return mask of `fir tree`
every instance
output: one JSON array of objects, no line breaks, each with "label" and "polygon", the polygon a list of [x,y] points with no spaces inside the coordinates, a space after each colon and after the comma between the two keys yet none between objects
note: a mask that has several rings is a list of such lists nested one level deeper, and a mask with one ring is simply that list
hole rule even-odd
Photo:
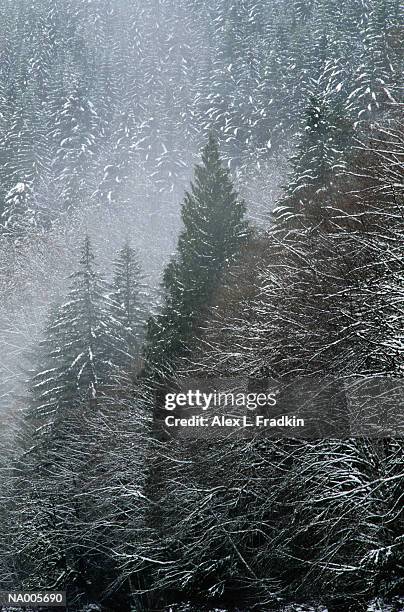
[{"label": "fir tree", "polygon": [[110,306],[115,333],[113,335],[113,343],[111,359],[115,366],[128,368],[139,355],[143,340],[146,317],[146,298],[141,269],[136,252],[127,242],[120,251],[114,263],[115,273],[112,291],[110,297]]},{"label": "fir tree", "polygon": [[394,48],[390,48],[391,41],[389,32],[394,11],[392,7],[388,7],[388,0],[363,0],[361,9],[359,28],[361,53],[358,59],[359,63],[354,75],[353,90],[350,96],[354,112],[359,120],[373,120],[393,102],[397,102],[392,94],[395,83],[399,82],[402,69],[402,59],[395,55]]},{"label": "fir tree", "polygon": [[338,178],[344,170],[349,156],[353,136],[352,123],[347,116],[346,109],[342,100],[338,95],[338,86],[336,86],[338,71],[332,62],[326,62],[321,76],[311,84],[304,128],[300,134],[299,146],[291,161],[292,172],[284,199],[274,211],[276,219],[288,223],[293,216],[295,221],[301,218],[306,227],[308,221],[313,224],[326,218],[326,211],[332,193],[337,187]]},{"label": "fir tree", "polygon": [[148,357],[151,362],[160,362],[184,353],[206,309],[210,305],[215,290],[218,286],[224,269],[232,263],[248,235],[247,223],[244,219],[245,205],[233,188],[229,172],[222,164],[217,141],[211,134],[202,154],[202,163],[195,168],[195,178],[183,201],[181,214],[184,227],[179,237],[177,251],[165,270],[163,281],[165,293],[165,303],[161,315],[150,321],[148,333]]},{"label": "fir tree", "polygon": [[49,210],[39,207],[34,194],[29,183],[18,182],[6,195],[4,203],[5,207],[3,212],[0,216],[0,233],[17,245],[32,231],[41,231],[49,227],[51,217]]},{"label": "fir tree", "polygon": [[84,400],[90,409],[97,405],[101,385],[107,383],[111,367],[109,359],[108,348],[110,342],[109,335],[111,327],[105,295],[105,288],[95,269],[94,256],[89,238],[86,236],[81,252],[78,271],[71,275],[72,284],[67,300],[61,307],[53,309],[42,345],[42,364],[38,373],[34,377],[31,384],[33,400],[30,410],[30,417],[51,428],[69,411]]},{"label": "fir tree", "polygon": [[16,241],[25,230],[36,225],[35,213],[31,207],[32,195],[29,185],[19,182],[6,194],[5,201],[5,208],[1,216],[1,230],[3,234]]},{"label": "fir tree", "polygon": [[86,95],[86,87],[78,82],[73,84],[69,93],[62,99],[62,107],[55,122],[55,127],[52,134],[57,151],[54,163],[54,170],[56,177],[56,182],[59,187],[64,209],[68,210],[82,204],[88,196],[88,183],[92,168],[92,159],[95,153],[95,144],[99,135],[99,118],[92,102]]}]

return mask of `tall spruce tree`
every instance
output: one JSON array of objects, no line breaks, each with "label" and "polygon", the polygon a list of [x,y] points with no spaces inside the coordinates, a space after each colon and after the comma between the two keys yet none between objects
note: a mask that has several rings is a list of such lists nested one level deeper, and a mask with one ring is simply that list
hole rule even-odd
[{"label": "tall spruce tree", "polygon": [[[103,528],[96,534],[89,535],[88,548],[83,539],[83,524],[100,525],[99,520],[108,507],[116,518],[115,509],[92,498],[89,487],[99,479],[99,464],[103,462],[104,448],[96,436],[103,424],[108,423],[107,430],[121,421],[115,413],[116,401],[110,412],[108,402],[102,402],[112,381],[112,374],[118,365],[114,347],[125,340],[117,321],[116,304],[107,295],[109,288],[102,280],[96,271],[91,243],[87,235],[81,248],[78,270],[71,275],[71,288],[64,304],[53,307],[48,318],[43,341],[37,355],[39,367],[30,384],[32,398],[26,411],[14,484],[15,490],[20,497],[23,510],[18,512],[11,511],[15,524],[10,526],[13,549],[19,551],[15,563],[18,580],[27,587],[34,583],[51,583],[70,590],[70,595],[85,598],[93,596],[91,589],[115,577],[107,553],[100,553],[101,549],[107,551],[111,545],[105,544]],[[118,258],[115,295],[121,295],[126,271],[127,284],[135,283],[138,269],[132,249],[125,247]],[[130,314],[133,303],[126,294],[122,299]],[[103,463],[102,474],[110,467]],[[119,406],[123,408],[123,400],[121,396]],[[114,446],[107,443],[105,448]]]},{"label": "tall spruce tree", "polygon": [[119,252],[114,263],[115,272],[112,291],[110,295],[110,310],[115,331],[112,335],[111,359],[115,366],[127,369],[132,365],[140,353],[145,331],[147,299],[141,268],[136,251],[127,242]]},{"label": "tall spruce tree", "polygon": [[[290,229],[292,220],[295,226],[298,221],[298,226],[317,223],[327,218],[327,207],[330,203],[331,193],[338,189],[337,180],[345,168],[352,144],[352,123],[347,116],[343,103],[336,95],[330,82],[322,83],[320,78],[314,85],[310,96],[305,119],[304,128],[300,134],[300,139],[297,151],[291,160],[292,171],[286,193],[279,206],[274,209],[274,214],[278,222],[283,221]],[[330,80],[332,84],[332,74]]]},{"label": "tall spruce tree", "polygon": [[106,289],[94,266],[94,256],[90,240],[87,236],[82,247],[78,271],[71,275],[71,288],[66,302],[58,308],[54,309],[47,326],[45,338],[42,347],[43,351],[40,370],[34,377],[31,383],[33,401],[29,412],[31,417],[52,428],[58,421],[63,420],[65,413],[84,401],[90,407],[94,407],[98,400],[100,385],[107,383],[111,368],[109,357],[110,333],[111,328],[110,317],[105,296]]},{"label": "tall spruce tree", "polygon": [[22,183],[17,183],[6,195],[4,203],[5,207],[0,219],[0,232],[16,242],[24,232],[23,231],[36,226],[35,212],[31,206],[32,198],[32,194],[29,185]]},{"label": "tall spruce tree", "polygon": [[179,236],[177,251],[166,268],[163,279],[163,287],[165,291],[165,301],[162,312],[157,318],[150,320],[147,338],[147,355],[149,363],[159,366],[186,352],[198,325],[210,304],[215,291],[219,284],[224,269],[232,263],[248,236],[248,226],[244,218],[245,212],[245,204],[234,189],[229,172],[222,164],[217,141],[211,133],[202,154],[202,164],[195,166],[195,178],[183,201],[181,214],[184,227]]}]

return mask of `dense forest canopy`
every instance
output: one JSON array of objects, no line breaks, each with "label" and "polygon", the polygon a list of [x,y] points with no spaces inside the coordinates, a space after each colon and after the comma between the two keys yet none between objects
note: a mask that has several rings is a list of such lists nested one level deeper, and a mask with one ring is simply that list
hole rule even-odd
[{"label": "dense forest canopy", "polygon": [[[298,610],[299,601],[329,612],[399,611],[403,609],[403,430],[384,430],[378,415],[402,419],[404,365],[403,8],[397,0],[0,0],[0,567],[0,588],[67,590],[70,611],[234,610]],[[319,412],[335,404],[346,414],[372,414],[377,432],[303,440],[270,437],[185,439],[163,436],[156,417],[164,388],[176,389],[184,379],[245,379],[255,390],[270,377],[287,386],[305,378],[319,387]]]}]

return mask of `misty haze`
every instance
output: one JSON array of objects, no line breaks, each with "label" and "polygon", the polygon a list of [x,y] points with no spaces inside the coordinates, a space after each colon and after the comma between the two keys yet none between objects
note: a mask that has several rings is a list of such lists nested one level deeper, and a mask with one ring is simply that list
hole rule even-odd
[{"label": "misty haze", "polygon": [[[399,612],[404,610],[403,455],[404,358],[403,5],[397,0],[0,0],[0,591],[66,592],[70,612],[273,612]],[[164,428],[165,394],[187,389],[188,381],[210,394],[239,380],[245,393],[266,393],[275,384],[283,400],[270,416],[281,417],[287,405],[305,405],[305,417],[323,418],[326,434],[298,438],[292,430],[277,437],[261,431],[245,436],[230,431],[178,436]]]}]

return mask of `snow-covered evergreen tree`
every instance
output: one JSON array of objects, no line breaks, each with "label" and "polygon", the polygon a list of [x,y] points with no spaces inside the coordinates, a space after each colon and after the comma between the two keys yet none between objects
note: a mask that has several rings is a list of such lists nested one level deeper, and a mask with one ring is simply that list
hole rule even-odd
[{"label": "snow-covered evergreen tree", "polygon": [[109,350],[109,338],[110,330],[107,300],[105,296],[107,289],[95,268],[93,251],[88,235],[82,245],[78,271],[71,275],[71,288],[65,302],[53,312],[47,327],[45,340],[42,345],[42,365],[31,381],[33,400],[29,414],[31,418],[43,420],[44,431],[56,429],[65,416],[83,401],[92,409],[97,406],[102,386],[108,384],[111,365]]},{"label": "snow-covered evergreen tree", "polygon": [[99,134],[99,118],[93,103],[86,95],[86,87],[78,83],[73,83],[71,90],[61,101],[61,111],[56,121],[52,135],[57,151],[53,163],[56,180],[60,187],[60,196],[62,200],[62,209],[67,210],[78,207],[83,206],[90,194],[89,188],[91,184],[91,164],[95,151],[95,143]]},{"label": "snow-covered evergreen tree", "polygon": [[210,304],[215,290],[218,286],[223,272],[236,258],[248,235],[247,223],[244,218],[245,212],[245,205],[234,190],[228,170],[223,167],[217,141],[211,133],[202,153],[202,163],[195,168],[195,178],[191,185],[191,191],[186,193],[181,214],[184,227],[179,236],[177,251],[165,270],[163,282],[165,293],[165,303],[161,314],[150,321],[148,335],[148,349],[147,356],[151,363],[160,362],[182,354],[191,340],[198,323]]},{"label": "snow-covered evergreen tree", "polygon": [[112,291],[109,296],[111,317],[112,324],[114,328],[111,340],[111,360],[116,367],[128,370],[135,365],[135,361],[140,359],[147,317],[147,294],[137,253],[127,242],[119,252],[114,263],[114,278]]},{"label": "snow-covered evergreen tree", "polygon": [[5,201],[5,208],[1,216],[2,226],[2,233],[11,239],[16,243],[24,234],[28,228],[34,228],[36,224],[35,212],[32,207],[32,195],[30,192],[29,185],[22,183],[18,183],[6,194]]},{"label": "snow-covered evergreen tree", "polygon": [[358,57],[358,64],[354,73],[352,86],[353,90],[350,95],[356,117],[358,121],[374,119],[381,110],[386,110],[391,103],[397,101],[394,93],[397,76],[403,69],[402,58],[398,57],[391,39],[394,30],[395,12],[389,4],[389,0],[362,0],[358,17],[360,37],[360,53]]},{"label": "snow-covered evergreen tree", "polygon": [[353,140],[352,124],[345,106],[343,97],[339,95],[341,88],[339,81],[340,71],[334,63],[326,61],[318,79],[312,79],[308,88],[308,100],[304,128],[301,133],[297,151],[291,160],[291,174],[286,195],[274,212],[278,220],[284,219],[287,224],[291,216],[296,220],[300,217],[303,224],[311,223],[315,224],[321,218],[326,219],[328,215],[327,207],[330,203],[331,194],[338,188],[338,178],[343,171],[349,158]]}]

